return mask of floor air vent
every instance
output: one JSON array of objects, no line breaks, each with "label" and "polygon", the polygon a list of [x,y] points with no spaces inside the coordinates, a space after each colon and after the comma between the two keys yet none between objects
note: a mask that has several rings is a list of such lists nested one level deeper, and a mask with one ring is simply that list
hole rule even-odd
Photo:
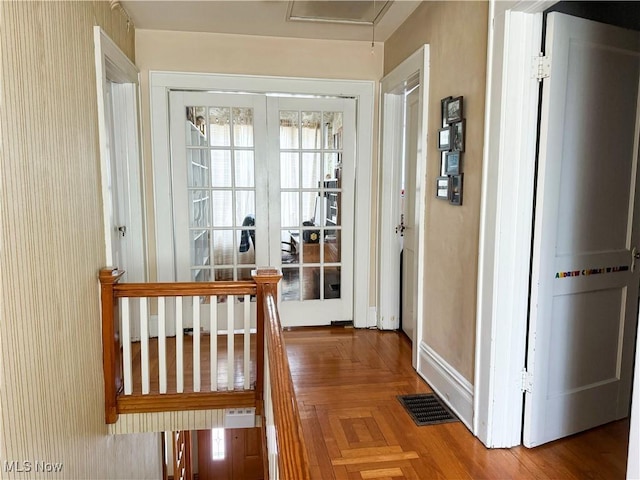
[{"label": "floor air vent", "polygon": [[429,394],[423,394],[401,395],[397,397],[400,402],[410,415],[418,426],[431,425],[442,423],[454,422],[459,420],[444,404],[434,393]]}]

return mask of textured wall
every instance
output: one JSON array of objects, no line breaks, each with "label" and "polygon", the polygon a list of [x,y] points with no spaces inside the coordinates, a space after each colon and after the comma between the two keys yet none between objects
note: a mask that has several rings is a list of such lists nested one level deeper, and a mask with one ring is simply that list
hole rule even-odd
[{"label": "textured wall", "polygon": [[[430,44],[430,61],[427,169],[425,231],[424,299],[423,340],[469,381],[473,382],[475,339],[477,268],[483,142],[488,4],[484,2],[424,2],[392,36],[385,44],[384,57],[384,72],[388,73],[423,44]],[[440,101],[442,97],[464,95],[464,111],[466,119],[466,150],[463,157],[464,185],[463,206],[457,207],[435,198],[435,179],[440,173],[440,154],[437,149],[437,130],[441,123]]]},{"label": "textured wall", "polygon": [[100,24],[131,59],[134,54],[134,32],[119,11],[111,11],[108,2],[0,2],[0,126],[1,136],[0,191],[0,356],[0,478],[39,478],[44,474],[6,473],[4,462],[63,462],[63,471],[52,478],[79,479],[160,478],[160,446],[158,434],[109,436],[105,426],[97,274],[105,259],[101,201],[93,33],[93,25]]}]

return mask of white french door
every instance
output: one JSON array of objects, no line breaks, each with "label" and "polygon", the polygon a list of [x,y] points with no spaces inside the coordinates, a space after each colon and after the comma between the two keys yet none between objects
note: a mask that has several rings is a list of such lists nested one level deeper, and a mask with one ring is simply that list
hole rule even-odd
[{"label": "white french door", "polygon": [[[231,94],[173,91],[170,95],[171,178],[175,278],[179,281],[214,281],[250,279],[250,273],[257,265],[282,266],[284,276],[281,286],[281,318],[283,325],[320,325],[335,320],[351,320],[353,307],[353,276],[352,272],[355,115],[354,100],[315,98],[280,98],[257,94]],[[219,331],[226,328],[226,306],[218,304]],[[235,319],[237,328],[242,320],[239,308]]]},{"label": "white french door", "polygon": [[345,99],[270,97],[268,101],[268,120],[270,135],[269,197],[271,253],[270,257],[272,264],[282,267],[281,300],[280,306],[282,323],[286,326],[326,325],[334,321],[353,321],[353,243],[355,168],[355,99]]}]

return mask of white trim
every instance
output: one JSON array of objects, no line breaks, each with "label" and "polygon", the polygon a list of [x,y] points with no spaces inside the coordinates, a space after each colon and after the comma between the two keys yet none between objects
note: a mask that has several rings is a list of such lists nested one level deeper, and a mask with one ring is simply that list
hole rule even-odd
[{"label": "white trim", "polygon": [[535,163],[535,150],[539,88],[536,80],[531,78],[531,59],[538,54],[541,42],[542,11],[552,5],[548,2],[524,3],[490,1],[489,42],[482,194],[480,227],[475,377],[474,432],[487,447],[510,447],[521,443],[523,399],[520,384],[526,353],[526,332],[529,288]]},{"label": "white trim", "polygon": [[[171,256],[173,239],[167,238],[166,232],[171,231],[171,198],[170,175],[168,107],[168,93],[170,89],[278,94],[323,95],[341,97],[353,97],[357,99],[356,192],[355,208],[357,212],[370,212],[371,199],[372,149],[374,106],[374,81],[312,79],[195,73],[182,73],[151,71],[150,76],[152,155],[154,178],[154,192],[156,219],[158,281],[172,281],[175,277],[175,268]],[[354,271],[354,309],[353,314],[354,326],[360,328],[366,327],[369,303],[369,282],[361,279],[368,279],[370,270],[370,240],[371,220],[368,215],[356,215],[354,229]]]},{"label": "white trim", "polygon": [[419,220],[417,245],[418,255],[416,315],[417,321],[414,330],[412,364],[416,367],[418,360],[418,351],[416,347],[422,337],[422,322],[424,307],[424,269],[426,252],[424,246],[425,229],[426,181],[428,113],[429,78],[429,45],[424,45],[381,80],[380,102],[383,125],[380,137],[381,143],[379,216],[378,247],[378,326],[383,329],[397,328],[399,320],[399,272],[400,244],[394,229],[399,209],[398,197],[396,188],[399,184],[399,166],[394,156],[394,145],[385,144],[386,139],[395,140],[399,130],[395,127],[392,134],[385,130],[384,125],[397,125],[401,123],[396,121],[397,109],[386,103],[396,103],[390,98],[386,99],[385,95],[395,90],[418,73],[420,88],[418,130],[418,143],[416,151],[416,171],[415,208],[416,216]]},{"label": "white trim", "polygon": [[420,342],[419,355],[419,364],[418,373],[427,381],[429,385],[438,395],[451,409],[465,425],[468,429],[472,430],[473,410],[474,402],[473,385],[467,380],[456,370],[450,365],[434,350],[423,342]]},{"label": "white trim", "polygon": [[94,37],[100,154],[101,184],[103,207],[103,220],[105,240],[105,257],[107,265],[112,265],[111,218],[112,199],[109,190],[108,179],[110,175],[110,139],[106,108],[108,81],[119,85],[114,91],[114,114],[123,121],[118,125],[117,136],[122,141],[120,155],[125,158],[126,172],[119,172],[119,189],[127,189],[124,194],[127,198],[124,207],[127,216],[128,238],[125,248],[128,261],[128,280],[133,281],[145,281],[147,277],[146,238],[146,227],[144,213],[144,182],[141,163],[142,158],[139,93],[139,72],[137,68],[99,26],[94,26]]}]

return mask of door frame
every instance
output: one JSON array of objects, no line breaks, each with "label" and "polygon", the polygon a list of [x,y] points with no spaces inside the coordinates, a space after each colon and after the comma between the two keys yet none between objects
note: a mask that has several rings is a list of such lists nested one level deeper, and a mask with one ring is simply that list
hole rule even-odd
[{"label": "door frame", "polygon": [[[171,213],[171,161],[170,157],[168,96],[170,90],[214,91],[224,93],[290,94],[344,97],[356,98],[356,130],[355,212],[369,212],[371,203],[371,182],[372,176],[374,100],[375,81],[294,78],[238,75],[149,71],[152,148],[151,152],[153,168],[157,275],[157,281],[174,281],[176,269],[173,258],[173,238],[165,232],[171,232],[173,222]],[[356,328],[368,328],[369,286],[371,239],[371,218],[367,215],[356,215],[354,227],[354,255],[354,290],[353,323]]]},{"label": "door frame", "polygon": [[416,218],[420,219],[417,235],[417,276],[416,323],[412,340],[412,365],[417,369],[419,349],[419,341],[422,337],[422,323],[419,319],[423,316],[424,267],[425,261],[424,235],[426,195],[426,148],[428,124],[429,64],[429,45],[425,44],[405,60],[381,80],[379,105],[381,110],[379,188],[380,194],[379,209],[378,254],[378,314],[377,325],[380,330],[399,328],[400,294],[399,284],[400,268],[399,260],[402,247],[395,232],[400,212],[399,192],[401,166],[396,157],[397,141],[402,141],[403,134],[401,113],[402,105],[393,97],[384,98],[418,75],[420,88],[419,98],[418,141],[416,152],[416,173],[415,206]]},{"label": "door frame", "polygon": [[[521,444],[523,397],[521,388],[526,351],[526,334],[533,211],[535,151],[539,89],[537,80],[531,77],[531,59],[538,55],[542,39],[542,13],[557,2],[544,1],[489,1],[489,32],[487,56],[487,77],[478,275],[473,433],[489,448],[504,448]],[[640,408],[640,349],[636,349],[634,384],[631,417],[632,426],[639,424]],[[632,478],[640,473],[640,459],[629,456],[627,476]],[[640,445],[640,431],[631,428],[629,452],[636,451]]]},{"label": "door frame", "polygon": [[119,87],[111,93],[116,96],[113,107],[115,129],[113,133],[123,140],[121,154],[126,157],[126,172],[118,171],[118,178],[111,180],[118,183],[118,191],[126,192],[127,239],[125,246],[127,262],[127,277],[129,281],[144,282],[148,277],[148,267],[146,241],[146,227],[144,211],[144,184],[142,164],[141,121],[140,114],[140,86],[138,69],[99,26],[94,26],[94,37],[100,154],[101,185],[103,206],[103,220],[105,240],[105,257],[106,265],[119,267],[123,265],[113,265],[111,223],[113,200],[110,193],[108,184],[113,156],[114,146],[110,146],[110,134],[107,119],[107,97],[108,80]]}]

